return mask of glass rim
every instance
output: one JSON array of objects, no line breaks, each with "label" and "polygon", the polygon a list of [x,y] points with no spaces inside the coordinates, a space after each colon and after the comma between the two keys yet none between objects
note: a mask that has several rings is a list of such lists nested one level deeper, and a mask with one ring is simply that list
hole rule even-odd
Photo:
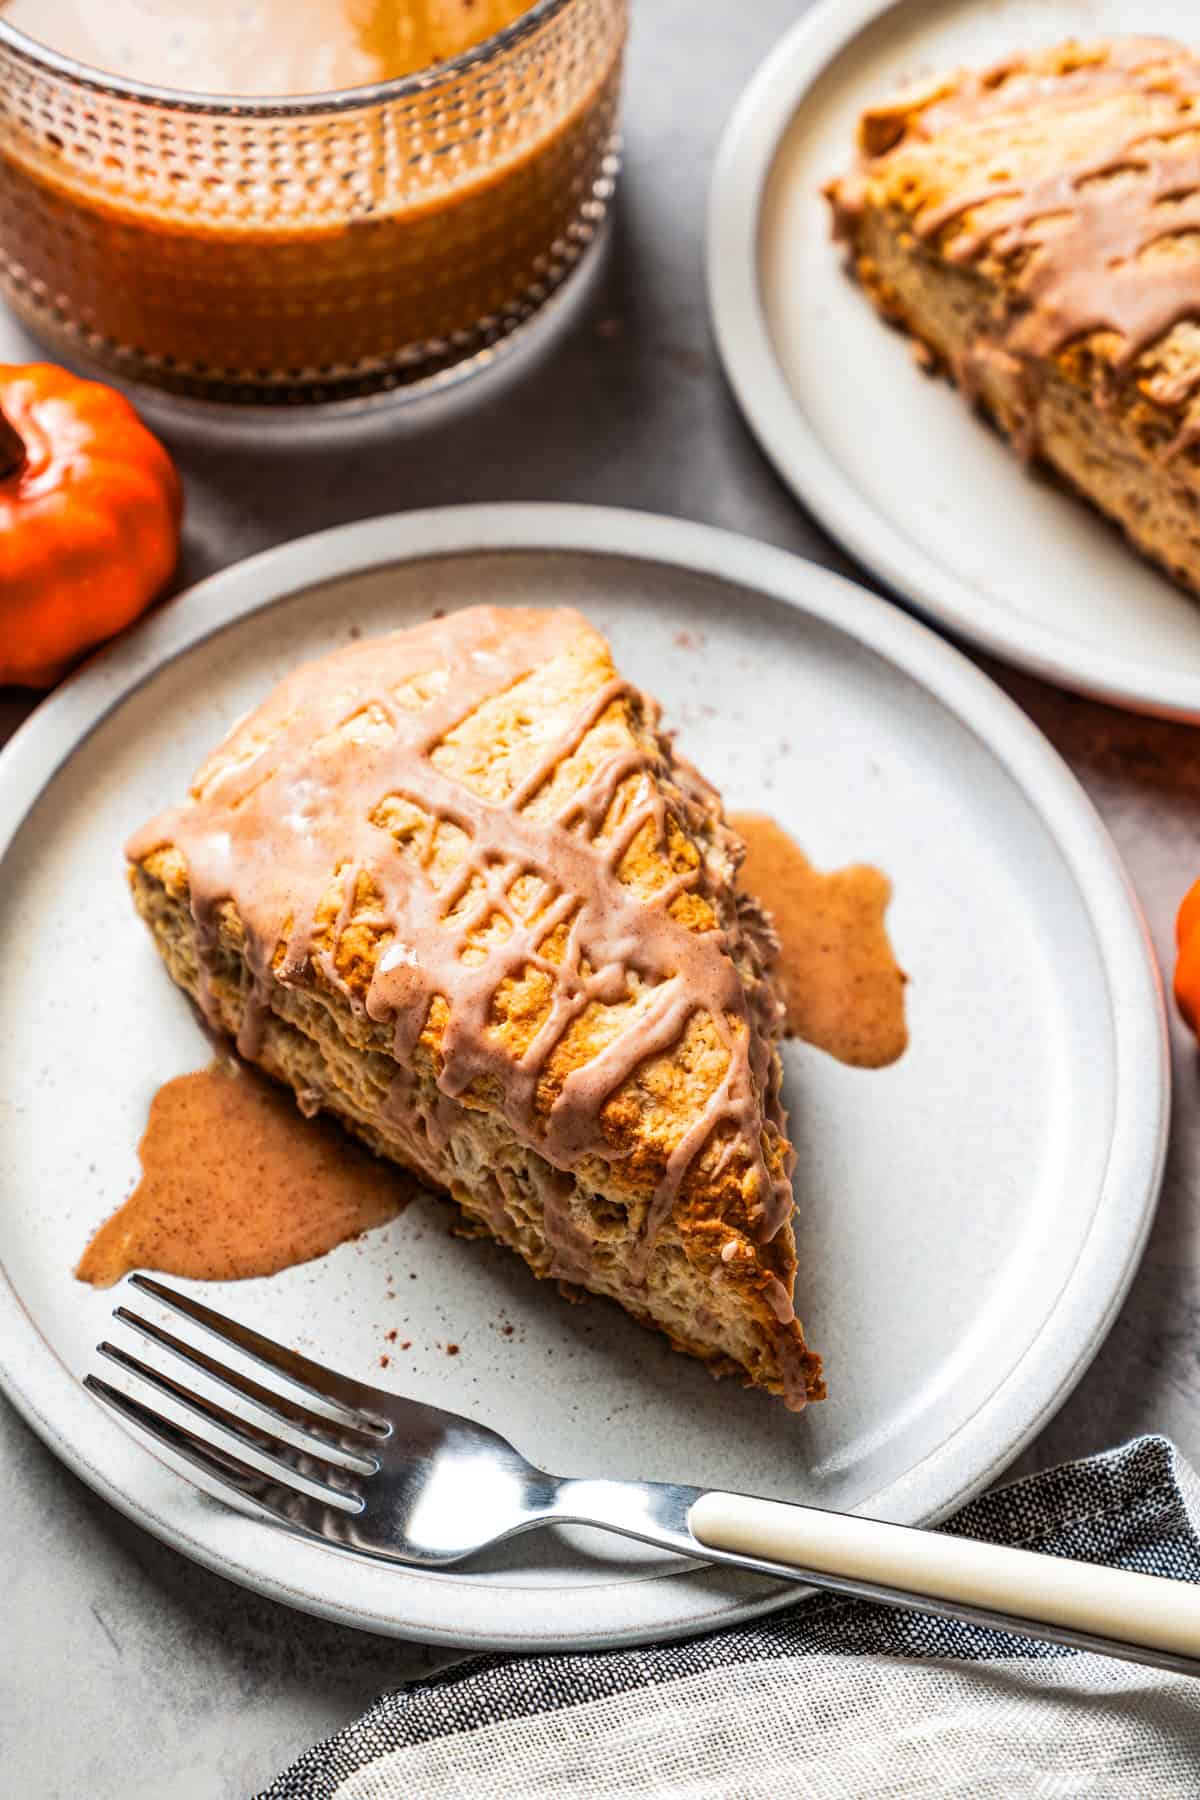
[{"label": "glass rim", "polygon": [[106,72],[52,49],[0,18],[0,48],[6,48],[24,62],[95,92],[163,109],[234,118],[285,118],[350,112],[425,93],[471,69],[488,64],[496,56],[532,33],[546,20],[576,4],[581,0],[534,0],[527,10],[498,32],[447,61],[390,80],[324,92],[277,96],[213,94],[142,82]]}]

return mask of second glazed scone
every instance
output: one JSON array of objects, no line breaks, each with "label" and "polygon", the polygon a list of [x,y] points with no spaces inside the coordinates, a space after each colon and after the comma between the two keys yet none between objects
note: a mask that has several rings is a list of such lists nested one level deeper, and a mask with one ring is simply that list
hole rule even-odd
[{"label": "second glazed scone", "polygon": [[955,72],[869,110],[860,121],[858,166],[828,187],[837,234],[849,244],[857,273],[882,313],[909,329],[927,360],[946,367],[967,395],[987,408],[1024,456],[1044,459],[1123,527],[1136,545],[1194,591],[1200,591],[1200,60],[1166,39],[1129,38],[1089,45],[1071,43],[979,73]]},{"label": "second glazed scone", "polygon": [[793,1309],[792,1154],[784,1131],[776,1041],[783,1014],[768,973],[773,939],[757,910],[735,893],[740,844],[723,822],[718,795],[671,750],[651,701],[615,674],[607,644],[576,612],[475,608],[345,650],[295,671],[230,735],[198,773],[187,802],[148,825],[129,846],[134,898],[173,977],[250,1059],[293,1087],[305,1111],[328,1110],[375,1149],[452,1194],[470,1228],[508,1243],[538,1274],[612,1298],[719,1373],[732,1371],[800,1406],[824,1390]]}]

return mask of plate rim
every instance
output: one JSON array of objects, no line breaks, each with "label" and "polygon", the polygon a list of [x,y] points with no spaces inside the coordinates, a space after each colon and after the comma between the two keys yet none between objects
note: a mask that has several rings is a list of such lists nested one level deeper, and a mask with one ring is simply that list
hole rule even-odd
[{"label": "plate rim", "polygon": [[[405,561],[510,551],[593,555],[678,568],[754,589],[818,620],[896,667],[972,732],[1010,776],[1058,846],[1092,924],[1108,989],[1116,1080],[1109,1156],[1092,1220],[1054,1309],[990,1398],[920,1463],[863,1504],[910,1522],[933,1523],[992,1481],[1059,1408],[1099,1349],[1132,1281],[1153,1219],[1166,1153],[1170,1082],[1166,1019],[1158,970],[1144,920],[1118,853],[1091,801],[1048,740],[992,680],[928,628],[840,575],[755,540],[689,521],[598,506],[518,503],[437,508],[350,523],[265,550],[204,579],[93,658],[35,711],[0,754],[0,866],[19,825],[46,784],[103,721],[167,663],[242,619],[325,582]],[[132,1440],[62,1365],[0,1270],[0,1387],[60,1460],[125,1515],[210,1569],[283,1603],[359,1628],[467,1650],[592,1649],[685,1636],[746,1620],[794,1601],[794,1587],[732,1599],[704,1570],[588,1588],[599,1621],[581,1629],[553,1617],[560,1589],[502,1590],[507,1610],[521,1592],[543,1619],[498,1629],[483,1622],[445,1624],[442,1606],[408,1608],[414,1589],[404,1583],[405,1617],[337,1600],[337,1564],[323,1594],[238,1558],[219,1542],[192,1535],[120,1485],[104,1465]],[[677,1611],[671,1616],[622,1618],[666,1582]],[[293,1540],[320,1557],[331,1553],[305,1539]],[[463,1584],[451,1589],[464,1612]],[[235,1517],[217,1506],[213,1518]]]},{"label": "plate rim", "polygon": [[737,401],[759,445],[792,493],[860,565],[906,603],[977,647],[1057,685],[1135,711],[1200,724],[1200,676],[1161,663],[1141,662],[1091,646],[1036,620],[1021,620],[946,567],[877,510],[839,466],[799,404],[778,362],[761,294],[759,238],[764,199],[779,147],[804,99],[834,62],[870,25],[915,0],[821,0],[768,51],[740,95],[722,135],[709,186],[706,232],[706,275],[709,309],[718,353]]}]

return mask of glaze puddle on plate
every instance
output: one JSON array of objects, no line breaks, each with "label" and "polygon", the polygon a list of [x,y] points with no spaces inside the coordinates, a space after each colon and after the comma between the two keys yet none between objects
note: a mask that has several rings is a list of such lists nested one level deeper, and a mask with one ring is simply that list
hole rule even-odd
[{"label": "glaze puddle on plate", "polygon": [[233,1059],[171,1078],[154,1094],[138,1149],[141,1173],[135,1190],[93,1235],[76,1269],[77,1278],[99,1287],[111,1286],[130,1270],[145,1269],[206,1281],[237,1280],[268,1276],[327,1254],[340,1245],[399,1216],[419,1189],[416,1181],[372,1156],[327,1118],[304,1120],[290,1092]]},{"label": "glaze puddle on plate", "polygon": [[730,820],[748,846],[739,884],[765,905],[781,943],[776,975],[785,998],[788,1037],[817,1047],[854,1068],[884,1068],[902,1056],[908,1041],[905,1013],[905,975],[897,964],[884,919],[892,894],[891,883],[878,868],[860,862],[830,873],[816,870],[794,840],[768,815],[742,812]]}]

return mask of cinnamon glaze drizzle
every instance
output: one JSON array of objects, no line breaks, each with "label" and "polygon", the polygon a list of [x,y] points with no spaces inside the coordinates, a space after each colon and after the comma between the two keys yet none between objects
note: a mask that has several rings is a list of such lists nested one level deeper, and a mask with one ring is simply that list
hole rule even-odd
[{"label": "cinnamon glaze drizzle", "polygon": [[[969,266],[989,255],[1011,269],[1015,296],[992,344],[1020,359],[1047,358],[1094,332],[1111,331],[1123,340],[1113,366],[1124,372],[1183,320],[1200,321],[1200,255],[1146,256],[1156,245],[1200,232],[1200,62],[1180,46],[1163,39],[1128,38],[1079,49],[1076,64],[1048,73],[1018,62],[957,78],[952,91],[904,114],[895,138],[904,150],[957,126],[1002,126],[1024,109],[1067,114],[1106,98],[1137,94],[1137,121],[1114,122],[1103,154],[1023,179],[1008,179],[1002,168],[990,184],[953,192],[942,204],[923,207],[913,223],[918,238],[929,243],[960,223],[941,248],[948,261]],[[1192,358],[1181,375],[1160,374],[1154,396],[1167,406],[1180,403],[1200,385],[1200,371]],[[868,155],[859,179],[839,185],[838,204],[853,214],[862,203],[862,178],[876,159]]]},{"label": "cinnamon glaze drizzle", "polygon": [[[672,915],[673,903],[709,881],[704,859],[643,897],[621,881],[621,861],[646,826],[665,844],[668,810],[656,776],[656,704],[615,676],[588,697],[502,800],[484,799],[439,766],[438,749],[485,703],[509,692],[589,629],[577,613],[475,608],[381,639],[357,643],[290,675],[201,768],[187,803],[149,823],[127,846],[131,859],[173,842],[186,860],[200,956],[211,981],[219,905],[231,899],[243,924],[252,983],[238,1048],[253,1057],[275,987],[296,984],[311,966],[359,1012],[388,1026],[397,1068],[389,1104],[402,1111],[420,1106],[411,1059],[437,996],[449,1011],[435,1058],[439,1093],[456,1100],[482,1080],[515,1135],[561,1171],[573,1170],[586,1157],[619,1158],[604,1129],[604,1107],[641,1064],[677,1044],[693,1015],[706,1014],[727,1057],[724,1074],[674,1147],[648,1207],[640,1249],[643,1265],[694,1161],[720,1132],[720,1156],[744,1158],[757,1201],[755,1228],[765,1242],[792,1213],[791,1153],[785,1143],[771,1020],[743,984],[724,930],[693,931]],[[549,813],[542,790],[612,707],[631,706],[650,726],[651,747],[621,749],[596,768],[582,788]],[[519,1060],[494,1027],[497,991],[532,970],[550,978],[552,1004]],[[572,1024],[591,1006],[624,1010],[616,1034],[550,1096],[543,1090],[547,1064]],[[676,765],[672,806],[699,843],[717,815],[717,796],[690,767]],[[350,922],[370,929],[378,946],[363,999],[339,964],[339,942]],[[385,801],[411,802],[426,821],[419,855],[405,855],[389,827]],[[430,875],[435,846],[445,830],[468,839],[463,861],[440,889]],[[532,908],[514,902],[514,882],[532,875],[540,885]],[[330,930],[320,912],[335,878],[342,906]],[[430,1137],[445,1129],[435,1102],[424,1114]],[[560,961],[546,954],[547,939],[566,934]]]}]

